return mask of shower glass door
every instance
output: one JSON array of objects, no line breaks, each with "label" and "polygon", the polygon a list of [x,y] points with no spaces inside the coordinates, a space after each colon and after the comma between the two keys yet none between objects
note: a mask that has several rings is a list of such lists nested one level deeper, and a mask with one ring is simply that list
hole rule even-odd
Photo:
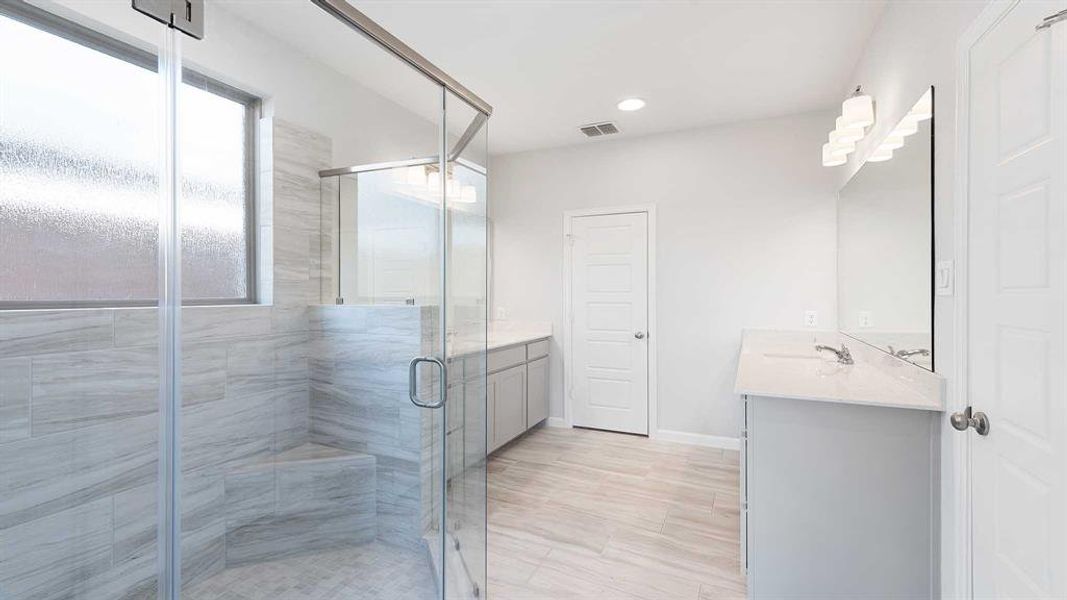
[{"label": "shower glass door", "polygon": [[158,286],[163,89],[156,62],[164,27],[131,12],[129,3],[83,2],[84,13],[64,9],[61,16],[15,0],[0,1],[0,599],[156,598],[159,581],[157,543],[159,489],[160,376]]},{"label": "shower glass door", "polygon": [[[484,577],[484,544],[470,543],[472,571],[453,569],[448,490],[455,448],[449,446],[449,407],[461,402],[444,383],[463,371],[446,365],[453,315],[449,267],[482,284],[472,296],[484,295],[484,261],[476,250],[461,257],[448,242],[452,212],[445,126],[450,104],[442,87],[309,0],[261,2],[210,1],[203,40],[183,39],[182,141],[180,145],[182,245],[181,383],[182,597],[192,599],[258,598],[323,600],[473,598]],[[463,526],[484,536],[484,470],[482,466],[481,517],[471,514]],[[467,354],[484,356],[484,325],[481,337],[466,335]],[[217,267],[190,277],[190,265],[202,263]],[[409,367],[415,358],[415,383],[410,386]]]},{"label": "shower glass door", "polygon": [[0,0],[0,599],[424,599],[485,597],[485,118],[312,1],[208,0],[203,40],[187,38],[134,11],[127,0],[48,3],[51,13],[17,0]]},{"label": "shower glass door", "polygon": [[451,598],[484,597],[486,584],[486,537],[487,375],[486,354],[488,303],[488,257],[487,178],[488,150],[487,117],[450,92],[446,92],[446,213],[447,217],[446,256],[447,357],[451,372],[446,417],[446,543],[445,547],[446,597]]}]

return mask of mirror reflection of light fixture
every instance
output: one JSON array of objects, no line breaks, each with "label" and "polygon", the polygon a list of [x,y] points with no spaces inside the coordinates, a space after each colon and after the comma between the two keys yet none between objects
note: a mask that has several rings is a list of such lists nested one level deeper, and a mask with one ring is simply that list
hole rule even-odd
[{"label": "mirror reflection of light fixture", "polygon": [[905,142],[904,137],[892,133],[882,142],[881,147],[891,150],[895,150],[904,146]]},{"label": "mirror reflection of light fixture", "polygon": [[904,146],[906,142],[905,138],[918,132],[920,121],[932,118],[933,114],[933,88],[927,88],[927,90],[866,160],[870,162],[882,162],[892,159],[893,151]]},{"label": "mirror reflection of light fixture", "polygon": [[478,200],[477,195],[477,190],[474,186],[466,185],[462,185],[460,196],[454,200],[459,203],[472,204],[477,203]]},{"label": "mirror reflection of light fixture", "polygon": [[[441,180],[438,169],[435,164],[434,166],[416,166],[397,169],[392,176],[395,184],[401,193],[429,202],[440,204],[441,200]],[[449,172],[444,181],[446,201],[451,204],[474,204],[478,202],[478,192],[475,186],[462,183]]]},{"label": "mirror reflection of light fixture", "polygon": [[868,162],[881,162],[890,160],[893,155],[893,149],[882,146],[879,146],[867,159]]},{"label": "mirror reflection of light fixture", "polygon": [[917,122],[931,118],[933,115],[933,92],[931,87],[923,95],[907,115]]},{"label": "mirror reflection of light fixture", "polygon": [[915,134],[918,130],[918,120],[916,120],[909,115],[903,118],[894,129],[889,136],[898,136],[902,138]]},{"label": "mirror reflection of light fixture", "polygon": [[426,183],[426,190],[433,200],[439,200],[441,192],[441,178],[438,171],[435,170],[427,174]]},{"label": "mirror reflection of light fixture", "polygon": [[415,166],[406,168],[406,180],[405,182],[407,185],[423,187],[427,184],[427,179],[425,169],[422,167]]}]

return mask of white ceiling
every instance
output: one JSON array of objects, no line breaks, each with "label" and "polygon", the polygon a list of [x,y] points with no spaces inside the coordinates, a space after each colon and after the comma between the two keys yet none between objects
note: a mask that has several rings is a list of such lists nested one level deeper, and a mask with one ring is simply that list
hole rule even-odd
[{"label": "white ceiling", "polygon": [[[494,154],[591,142],[577,131],[578,125],[603,120],[616,121],[626,137],[717,123],[787,115],[836,107],[852,83],[848,78],[883,9],[885,0],[611,1],[461,1],[453,0],[353,1],[354,5],[495,107],[490,124],[490,148]],[[285,38],[305,52],[389,96],[411,106],[418,82],[396,76],[388,60],[366,60],[365,40],[352,41],[341,27],[323,31],[319,17],[300,19],[308,5],[275,4],[270,11],[245,12],[237,1],[235,10],[260,27]],[[634,95],[648,100],[645,110],[625,114],[614,107],[619,100]]]}]

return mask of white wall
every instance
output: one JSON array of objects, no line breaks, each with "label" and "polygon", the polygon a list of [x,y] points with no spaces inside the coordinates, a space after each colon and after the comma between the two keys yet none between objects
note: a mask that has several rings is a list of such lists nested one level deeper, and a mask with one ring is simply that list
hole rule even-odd
[{"label": "white wall", "polygon": [[732,390],[742,327],[802,328],[804,310],[818,310],[822,328],[835,328],[835,173],[822,167],[818,151],[834,115],[810,114],[637,138],[590,142],[576,146],[493,157],[490,181],[491,215],[494,220],[493,307],[504,307],[510,320],[551,321],[557,334],[551,368],[551,416],[562,417],[562,214],[567,209],[655,204],[658,215],[657,273],[658,321],[658,367],[659,429],[736,439],[739,403]]},{"label": "white wall", "polygon": [[[877,121],[870,136],[862,143],[847,166],[838,169],[841,184],[858,169],[862,159],[903,115],[927,85],[935,85],[935,260],[951,260],[953,256],[953,188],[955,164],[955,124],[956,48],[957,40],[986,5],[985,1],[959,1],[935,0],[924,2],[890,2],[858,63],[851,80],[875,98],[877,105]],[[953,597],[957,592],[956,572],[959,549],[954,545],[958,534],[953,527],[958,501],[954,495],[953,435],[947,424],[947,414],[942,429],[942,581],[944,597]],[[953,352],[953,320],[954,298],[938,296],[935,301],[935,355],[938,372],[950,378],[955,368]],[[950,380],[948,406],[955,406]]]}]

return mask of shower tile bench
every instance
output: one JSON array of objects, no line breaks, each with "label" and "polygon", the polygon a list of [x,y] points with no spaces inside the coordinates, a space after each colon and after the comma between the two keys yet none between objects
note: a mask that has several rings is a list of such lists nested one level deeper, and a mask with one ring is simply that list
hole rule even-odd
[{"label": "shower tile bench", "polygon": [[376,458],[372,455],[354,452],[314,443],[306,443],[289,450],[238,465],[225,474],[226,565],[230,566],[275,559],[317,550],[347,546],[373,541],[376,535]]}]

